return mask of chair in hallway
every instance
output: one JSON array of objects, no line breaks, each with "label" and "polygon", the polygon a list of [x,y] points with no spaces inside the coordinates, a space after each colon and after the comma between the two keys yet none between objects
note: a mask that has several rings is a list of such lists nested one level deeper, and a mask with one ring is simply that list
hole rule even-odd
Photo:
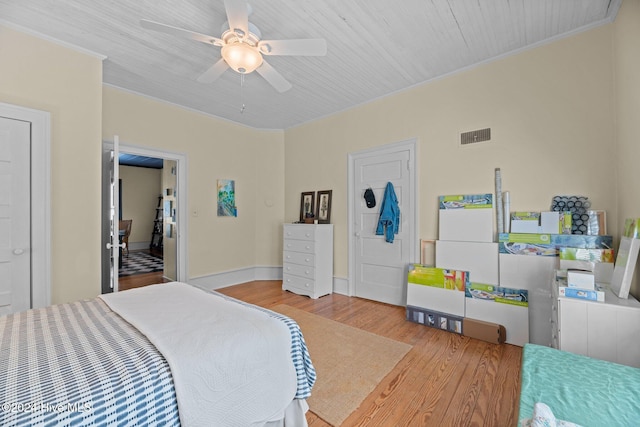
[{"label": "chair in hallway", "polygon": [[125,248],[126,254],[129,255],[129,244],[128,240],[131,232],[132,220],[120,220],[119,225],[120,243],[125,243]]}]

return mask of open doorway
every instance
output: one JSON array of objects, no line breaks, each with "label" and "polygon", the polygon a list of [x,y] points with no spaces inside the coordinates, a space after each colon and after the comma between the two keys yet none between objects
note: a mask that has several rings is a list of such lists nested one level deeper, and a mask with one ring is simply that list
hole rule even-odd
[{"label": "open doorway", "polygon": [[119,291],[147,285],[177,280],[176,273],[176,240],[173,228],[176,226],[176,161],[119,152],[119,209],[118,216],[121,239],[127,246],[121,250],[121,257],[118,270],[119,280]]},{"label": "open doorway", "polygon": [[[117,166],[118,206],[114,215],[120,224],[120,243],[126,243],[126,247],[119,249],[117,273],[114,267],[113,257],[107,250],[103,256],[102,293],[112,292],[112,289],[125,290],[146,285],[171,281],[186,281],[186,223],[186,209],[183,205],[186,201],[186,159],[183,155],[121,144],[119,150]],[[103,165],[105,171],[103,178],[103,239],[108,241],[111,221],[105,201],[109,193],[113,193],[114,180],[109,181],[107,167]],[[117,286],[110,285],[117,276]],[[105,141],[105,147],[111,144]]]}]

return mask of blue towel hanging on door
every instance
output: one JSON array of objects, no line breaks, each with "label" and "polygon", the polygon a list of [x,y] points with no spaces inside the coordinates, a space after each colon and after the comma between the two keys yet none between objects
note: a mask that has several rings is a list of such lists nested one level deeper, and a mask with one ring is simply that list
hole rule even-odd
[{"label": "blue towel hanging on door", "polygon": [[388,182],[386,186],[382,202],[380,208],[380,215],[376,231],[376,235],[385,235],[386,242],[393,243],[395,234],[398,234],[400,221],[400,212],[398,202],[392,182]]}]

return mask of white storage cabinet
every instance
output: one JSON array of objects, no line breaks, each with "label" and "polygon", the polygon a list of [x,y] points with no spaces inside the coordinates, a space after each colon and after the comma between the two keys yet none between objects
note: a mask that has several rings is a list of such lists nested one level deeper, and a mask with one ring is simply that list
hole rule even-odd
[{"label": "white storage cabinet", "polygon": [[553,326],[553,346],[559,349],[600,359],[640,368],[640,303],[630,295],[628,299],[619,299],[614,293],[607,289],[605,293],[605,302],[598,302],[559,296],[557,290],[557,286],[554,286]]},{"label": "white storage cabinet", "polygon": [[282,288],[295,293],[308,296],[314,299],[332,293],[333,287],[333,224],[284,224],[283,231],[283,277]]}]

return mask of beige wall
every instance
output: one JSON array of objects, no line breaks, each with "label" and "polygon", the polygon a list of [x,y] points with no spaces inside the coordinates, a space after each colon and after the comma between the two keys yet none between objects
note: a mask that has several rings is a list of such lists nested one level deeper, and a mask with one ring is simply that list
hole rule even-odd
[{"label": "beige wall", "polygon": [[51,234],[52,302],[57,303],[95,296],[100,292],[100,220],[102,85],[102,62],[98,57],[85,54],[0,26],[0,102],[7,103],[49,112],[51,116]]},{"label": "beige wall", "polygon": [[[121,143],[136,145],[183,153],[188,157],[188,196],[189,233],[188,237],[189,277],[193,278],[258,265],[281,265],[281,239],[276,227],[280,227],[283,216],[283,184],[284,180],[283,133],[278,131],[258,131],[108,87],[103,88],[103,135],[106,140],[117,134]],[[235,179],[238,213],[238,217],[216,217],[216,185],[217,179]]]},{"label": "beige wall", "polygon": [[[418,139],[419,213],[420,238],[437,238],[437,196],[448,194],[494,192],[494,168],[501,167],[503,190],[510,190],[512,210],[548,210],[555,194],[580,194],[590,197],[594,208],[608,210],[611,231],[618,229],[615,173],[612,26],[608,25],[426,84],[409,91],[385,98],[328,118],[287,130],[285,134],[285,221],[297,219],[301,191],[333,189],[332,221],[335,225],[335,276],[348,277],[347,198],[347,155],[351,152],[414,138]],[[492,128],[492,142],[462,148],[458,145],[460,133],[486,127]]]},{"label": "beige wall", "polygon": [[[615,108],[616,114],[617,156],[614,163],[615,167],[611,172],[616,175],[617,185],[616,189],[619,209],[618,218],[619,229],[623,226],[625,218],[640,217],[640,168],[637,163],[640,158],[640,137],[638,133],[638,125],[640,121],[640,67],[640,0],[624,0],[615,23],[615,61],[616,103]],[[640,297],[639,272],[637,267],[634,283],[630,292],[636,297]]]},{"label": "beige wall", "polygon": [[162,177],[162,170],[149,168],[126,166],[120,166],[119,170],[120,178],[122,182],[122,190],[121,194],[122,202],[122,219],[132,219],[132,228],[128,243],[150,242],[158,202],[158,198],[162,193],[161,183]]}]

